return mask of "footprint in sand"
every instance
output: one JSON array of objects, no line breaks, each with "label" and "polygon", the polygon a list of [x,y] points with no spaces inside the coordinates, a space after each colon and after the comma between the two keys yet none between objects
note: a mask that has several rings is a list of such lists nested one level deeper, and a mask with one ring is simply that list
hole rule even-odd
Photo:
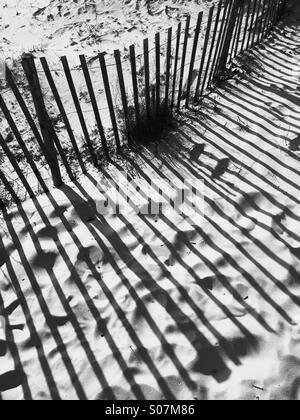
[{"label": "footprint in sand", "polygon": [[205,144],[200,144],[198,145],[197,145],[191,150],[190,155],[190,159],[193,161],[198,161],[200,157],[203,153],[205,149]]},{"label": "footprint in sand", "polygon": [[230,160],[229,158],[225,158],[220,160],[215,168],[212,173],[212,179],[217,179],[221,177],[228,169],[229,168]]},{"label": "footprint in sand", "polygon": [[82,248],[79,252],[77,256],[77,260],[75,264],[75,268],[77,272],[80,276],[84,275],[88,271],[86,270],[95,269],[100,274],[102,270],[102,265],[105,261],[104,256],[100,248],[93,246],[89,246],[91,247]]},{"label": "footprint in sand", "polygon": [[50,328],[54,328],[61,327],[65,325],[69,322],[71,321],[71,317],[68,315],[58,316],[54,316],[52,315],[47,318],[47,323]]},{"label": "footprint in sand", "polygon": [[58,233],[56,228],[52,226],[46,226],[37,233],[38,237],[46,239],[50,238],[57,242],[58,239]]},{"label": "footprint in sand", "polygon": [[31,263],[34,268],[37,268],[49,270],[53,269],[54,266],[57,258],[57,254],[52,252],[40,252],[35,256],[31,262]]},{"label": "footprint in sand", "polygon": [[70,217],[75,219],[76,220],[78,219],[78,215],[81,221],[85,223],[94,221],[96,218],[96,209],[92,208],[93,205],[94,207],[94,203],[89,204],[88,202],[82,202],[84,203],[77,204],[75,208],[71,212],[71,213]]},{"label": "footprint in sand", "polygon": [[6,373],[2,375],[0,375],[0,392],[3,392],[16,388],[21,385],[26,381],[26,376],[24,372],[15,370],[17,371],[11,371]]},{"label": "footprint in sand", "polygon": [[289,149],[292,151],[299,151],[300,149],[300,135],[297,136],[297,137],[291,140],[290,139],[289,145]]}]

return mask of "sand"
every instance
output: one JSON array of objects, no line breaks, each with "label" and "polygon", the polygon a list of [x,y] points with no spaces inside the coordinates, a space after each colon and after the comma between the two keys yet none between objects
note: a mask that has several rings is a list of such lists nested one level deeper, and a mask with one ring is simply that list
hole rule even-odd
[{"label": "sand", "polygon": [[128,156],[126,169],[142,188],[135,198],[141,211],[145,203],[145,184],[151,179],[180,179],[185,175],[197,182],[202,177],[205,181],[205,203],[204,220],[197,224],[171,210],[162,215],[146,216],[131,210],[115,216],[109,208],[105,216],[99,214],[105,191],[113,193],[112,178],[124,186],[123,162],[107,169],[102,175],[92,172],[75,185],[71,184],[12,209],[2,217],[0,247],[0,390],[2,399],[93,399],[288,400],[299,399],[300,373],[300,291],[299,287],[300,257],[299,150],[300,72],[299,32],[300,6],[294,1],[292,12],[285,17],[285,27],[278,30],[264,45],[249,56],[247,62],[249,73],[227,82],[197,112],[184,114],[180,126],[170,127],[162,137],[157,150],[141,149],[139,156]]},{"label": "sand", "polygon": [[66,54],[69,56],[81,54],[83,50],[88,57],[94,55],[101,51],[113,52],[115,48],[123,49],[132,44],[141,45],[145,37],[154,38],[155,32],[163,30],[187,14],[198,15],[201,5],[212,4],[215,0],[114,0],[78,0],[74,1],[66,0],[1,0],[1,7],[0,24],[2,41],[0,48],[0,54],[6,58],[18,58],[24,52],[30,51],[38,56],[52,54],[58,56]]}]

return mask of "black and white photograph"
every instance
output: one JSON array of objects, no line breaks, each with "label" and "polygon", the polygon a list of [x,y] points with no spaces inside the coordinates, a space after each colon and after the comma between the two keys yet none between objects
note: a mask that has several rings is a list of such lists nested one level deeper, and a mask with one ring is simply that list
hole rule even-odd
[{"label": "black and white photograph", "polygon": [[0,0],[0,401],[99,400],[101,417],[201,416],[203,401],[300,401],[300,0]]}]

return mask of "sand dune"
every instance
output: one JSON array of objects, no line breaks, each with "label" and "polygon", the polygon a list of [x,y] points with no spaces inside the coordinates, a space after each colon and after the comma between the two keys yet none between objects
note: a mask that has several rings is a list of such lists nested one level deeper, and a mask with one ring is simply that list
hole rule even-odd
[{"label": "sand dune", "polygon": [[145,37],[153,38],[156,32],[173,24],[187,13],[198,14],[201,4],[211,3],[211,1],[194,0],[190,1],[182,0],[86,0],[71,1],[59,0],[1,0],[1,7],[0,24],[2,41],[0,47],[0,53],[6,58],[18,58],[24,52],[30,51],[36,55],[59,56],[66,54],[71,56],[73,52],[76,56],[84,50],[89,57],[100,51],[112,52],[116,48],[127,47],[132,44],[136,44]]}]

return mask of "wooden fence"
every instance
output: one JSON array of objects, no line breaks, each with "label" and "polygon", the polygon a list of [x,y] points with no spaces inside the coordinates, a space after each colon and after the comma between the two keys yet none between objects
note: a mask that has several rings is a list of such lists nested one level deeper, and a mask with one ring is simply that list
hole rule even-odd
[{"label": "wooden fence", "polygon": [[[218,84],[234,58],[256,45],[266,38],[283,13],[287,0],[222,0],[217,4],[199,13],[194,26],[191,16],[166,32],[157,34],[153,46],[148,38],[144,40],[142,50],[137,53],[135,45],[131,45],[126,56],[116,49],[112,60],[103,52],[90,63],[83,54],[79,57],[80,65],[71,68],[67,57],[61,57],[61,63],[55,69],[51,69],[46,58],[36,59],[29,55],[22,57],[22,67],[30,97],[24,98],[24,81],[20,87],[19,78],[6,66],[7,95],[0,93],[0,108],[8,127],[40,189],[47,193],[49,187],[36,162],[9,106],[13,101],[17,104],[39,150],[50,175],[51,182],[58,188],[66,177],[73,181],[79,171],[73,167],[74,160],[83,172],[87,171],[85,155],[97,168],[102,158],[110,159],[114,149],[120,153],[124,144],[132,144],[159,130],[168,119],[183,108],[195,105]],[[0,144],[7,163],[28,195],[34,197],[36,190],[28,180],[22,167],[6,139],[0,133]],[[0,184],[9,194],[13,201],[18,202],[20,198],[5,170],[0,168]],[[67,137],[63,141],[53,121],[53,107]],[[67,150],[73,151],[71,158]],[[1,199],[0,206],[6,204]]]}]

